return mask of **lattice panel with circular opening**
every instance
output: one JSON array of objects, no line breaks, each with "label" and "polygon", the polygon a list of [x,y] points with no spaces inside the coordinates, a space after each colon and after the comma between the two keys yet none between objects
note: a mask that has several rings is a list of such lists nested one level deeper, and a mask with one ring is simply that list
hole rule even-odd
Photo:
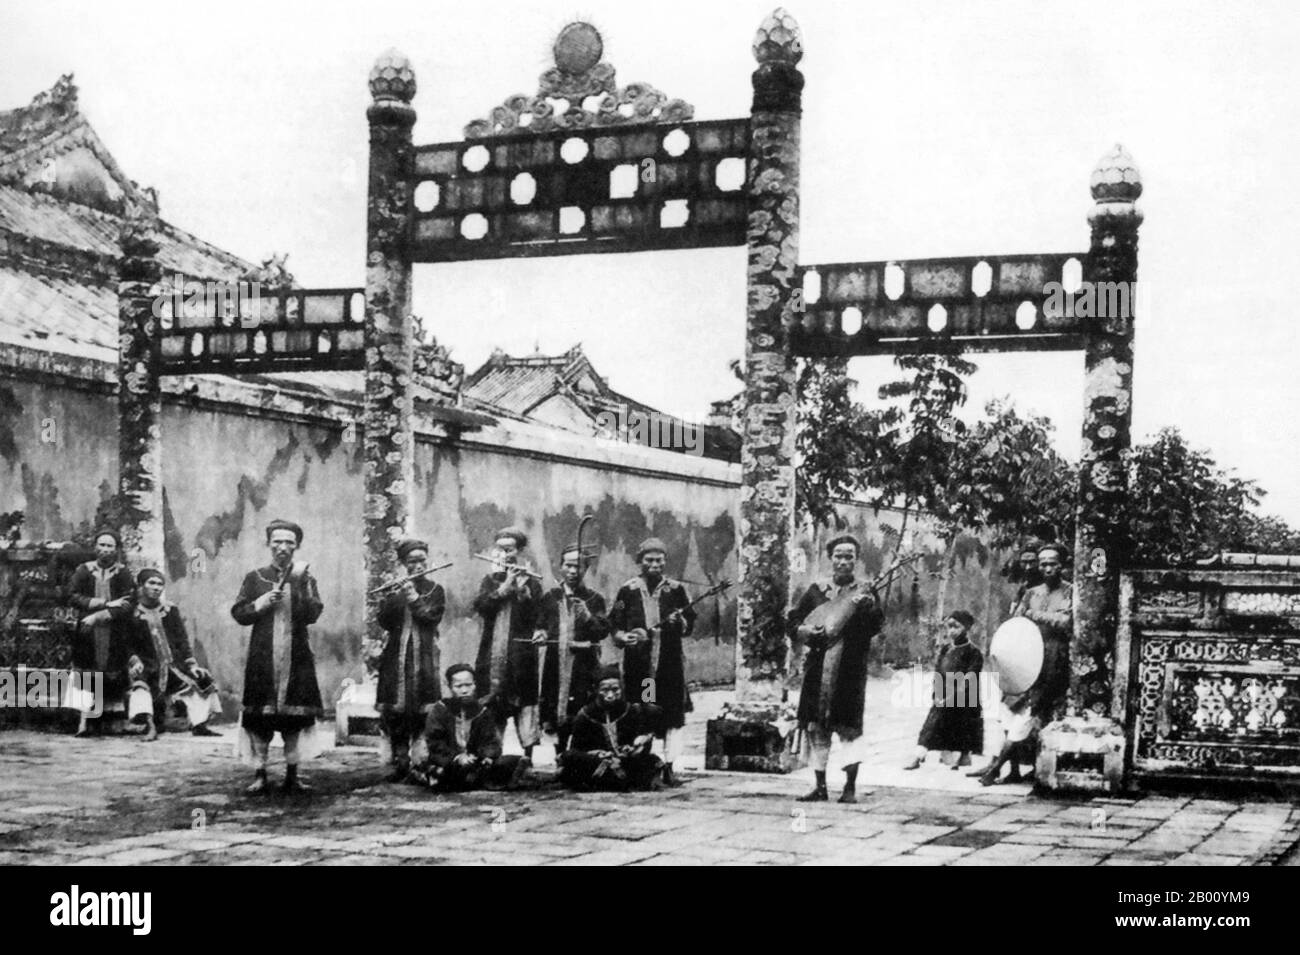
[{"label": "lattice panel with circular opening", "polygon": [[[792,310],[792,344],[796,353],[812,357],[887,354],[957,342],[968,351],[1082,350],[1088,335],[1098,326],[1087,317],[1076,316],[1072,298],[1064,293],[1063,279],[1077,289],[1077,274],[1085,255],[1061,254],[969,257],[802,266],[798,271],[796,286],[804,291]],[[842,317],[849,308],[861,315],[861,321],[845,322]]]},{"label": "lattice panel with circular opening", "polygon": [[364,289],[327,289],[265,292],[241,303],[234,315],[218,301],[194,300],[193,307],[176,311],[179,316],[159,337],[160,374],[225,374],[364,369]]},{"label": "lattice panel with circular opening", "polygon": [[748,140],[748,119],[726,121],[661,123],[522,133],[420,147],[416,152],[414,178],[416,193],[425,200],[416,204],[412,259],[419,262],[744,245],[747,209],[743,182]]}]

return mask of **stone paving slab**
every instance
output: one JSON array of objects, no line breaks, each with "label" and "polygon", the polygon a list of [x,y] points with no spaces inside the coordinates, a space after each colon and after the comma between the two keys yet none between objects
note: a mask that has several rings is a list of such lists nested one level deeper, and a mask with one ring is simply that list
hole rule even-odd
[{"label": "stone paving slab", "polygon": [[[713,704],[705,699],[688,730],[687,784],[681,789],[627,796],[567,793],[555,785],[544,754],[531,788],[515,793],[436,795],[405,785],[386,784],[375,752],[358,746],[331,749],[303,770],[317,791],[310,797],[245,797],[248,771],[234,761],[229,729],[220,741],[173,735],[151,745],[129,737],[80,740],[22,730],[0,733],[0,865],[505,865],[1255,865],[1287,860],[1300,835],[1300,810],[1280,799],[1226,799],[1165,793],[1059,800],[1029,793],[1028,786],[981,788],[976,780],[937,766],[906,774],[891,764],[864,765],[858,804],[795,802],[812,783],[807,772],[782,777],[700,772],[704,723]],[[891,728],[873,758],[886,763],[909,753],[916,730]]]}]

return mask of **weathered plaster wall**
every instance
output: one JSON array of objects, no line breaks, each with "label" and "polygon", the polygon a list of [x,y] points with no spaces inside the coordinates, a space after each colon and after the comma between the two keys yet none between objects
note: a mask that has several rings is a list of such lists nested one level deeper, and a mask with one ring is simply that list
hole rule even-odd
[{"label": "weathered plaster wall", "polygon": [[[242,674],[244,635],[228,614],[244,573],[267,562],[263,528],[275,516],[295,520],[305,528],[301,558],[310,563],[327,609],[312,632],[323,693],[330,706],[344,677],[361,677],[363,542],[360,515],[362,488],[359,441],[344,441],[342,414],[311,419],[252,407],[214,407],[172,394],[164,396],[163,422],[167,596],[181,606],[200,653],[236,701]],[[695,582],[735,576],[733,483],[719,479],[731,466],[615,444],[593,450],[577,437],[562,456],[548,456],[510,442],[490,432],[458,442],[421,435],[417,444],[413,531],[430,540],[436,564],[453,559],[457,565],[440,577],[450,596],[444,629],[444,661],[472,659],[479,625],[469,606],[488,565],[469,556],[490,547],[494,531],[505,523],[523,524],[530,533],[533,565],[549,576],[562,547],[587,509],[598,515],[586,533],[601,549],[588,580],[609,596],[635,569],[632,553],[644,536],[659,535],[673,551],[668,571]],[[117,464],[112,389],[82,380],[70,385],[30,375],[11,376],[0,366],[0,512],[25,511],[24,537],[57,540],[92,528],[97,507],[115,486]],[[732,679],[735,603],[710,601],[700,606],[700,625],[689,655],[691,679],[717,683]],[[657,473],[645,466],[657,456],[671,458],[670,473]],[[585,448],[596,461],[590,467],[567,457]],[[42,442],[42,427],[53,421],[58,442]],[[714,473],[712,481],[694,482],[688,475],[701,469]],[[636,469],[621,473],[612,462],[635,458]]]},{"label": "weathered plaster wall", "polygon": [[[357,410],[343,403],[331,412],[324,402],[308,410],[249,384],[247,394],[223,384],[224,405],[201,399],[215,386],[187,381],[164,394],[163,425],[167,596],[181,606],[201,654],[230,693],[227,704],[233,714],[241,682],[245,635],[228,614],[244,573],[267,562],[263,528],[272,517],[288,517],[305,527],[302,558],[311,564],[327,608],[313,632],[323,693],[331,707],[342,679],[361,677],[363,558],[361,448],[341,427]],[[522,525],[532,537],[529,552],[536,569],[549,576],[584,512],[597,515],[586,531],[599,550],[588,580],[609,598],[635,570],[634,548],[646,536],[663,537],[670,550],[668,572],[693,583],[735,578],[739,468],[719,462],[512,425],[468,434],[457,440],[422,433],[417,439],[412,530],[431,542],[433,563],[456,561],[440,578],[450,597],[443,638],[443,661],[472,660],[479,628],[469,606],[488,565],[470,557],[491,547],[494,531],[508,522]],[[24,510],[28,539],[62,539],[92,526],[96,508],[115,486],[117,466],[112,389],[99,363],[89,363],[74,382],[7,368],[0,354],[0,512]],[[976,615],[981,642],[1000,619],[1011,593],[997,571],[1003,560],[971,540],[958,543],[943,608],[964,606]],[[734,588],[725,599],[704,601],[688,660],[691,680],[726,683],[734,677],[736,609]],[[910,573],[893,590],[885,641],[879,641],[875,656],[897,661],[926,645],[927,620],[940,612],[940,582],[922,573],[916,607],[912,606]],[[875,574],[893,548],[883,528],[899,524],[897,513],[849,509],[849,530],[863,540],[866,571]],[[812,536],[801,531],[792,582],[796,593],[825,568],[826,531]],[[945,559],[939,542],[923,528],[919,536],[934,569]]]}]

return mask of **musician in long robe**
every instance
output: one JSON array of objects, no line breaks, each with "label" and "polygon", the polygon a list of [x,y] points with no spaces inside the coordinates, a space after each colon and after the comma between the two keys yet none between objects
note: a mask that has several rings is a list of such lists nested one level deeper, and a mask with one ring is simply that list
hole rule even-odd
[{"label": "musician in long robe", "polygon": [[663,763],[650,752],[656,727],[662,717],[651,704],[630,703],[624,699],[623,681],[617,666],[611,666],[600,670],[594,701],[583,707],[575,716],[569,749],[561,755],[561,781],[570,788],[585,790],[597,789],[622,791],[655,788]]},{"label": "musician in long robe", "polygon": [[[798,801],[827,801],[826,772],[833,737],[838,737],[842,746],[840,758],[847,780],[839,802],[856,803],[856,779],[863,752],[863,721],[867,676],[867,658],[871,640],[883,628],[884,616],[873,594],[859,585],[854,576],[860,548],[856,539],[847,535],[834,538],[826,548],[832,564],[832,579],[810,585],[787,617],[787,635],[808,647],[797,716],[799,728],[805,732],[816,781],[814,789]],[[855,606],[837,635],[828,635],[823,625],[808,626],[803,622],[821,605],[834,600],[848,600]]]},{"label": "musician in long robe", "polygon": [[600,646],[611,630],[604,597],[584,584],[585,559],[575,545],[562,552],[561,583],[543,596],[540,609],[540,627],[546,640],[543,659],[540,710],[543,729],[558,736],[557,753],[563,753],[567,745],[574,716],[592,697],[600,664]]},{"label": "musician in long robe", "polygon": [[[446,606],[444,587],[426,577],[416,577],[386,595],[379,605],[377,619],[387,636],[379,661],[375,705],[380,715],[381,727],[390,749],[393,769],[390,782],[405,781],[411,766],[411,746],[423,735],[427,714],[440,697],[440,674],[439,628]],[[396,552],[407,576],[422,574],[428,569],[428,546],[426,542],[408,538],[397,543]]]},{"label": "musician in long robe", "polygon": [[979,777],[983,785],[996,785],[1003,765],[1010,762],[1012,767],[1008,782],[1020,781],[1019,762],[1031,762],[1036,752],[1038,730],[1062,714],[1069,683],[1069,648],[1073,627],[1073,586],[1062,578],[1067,551],[1061,544],[1048,544],[1039,550],[1039,569],[1043,582],[1028,589],[1014,610],[1013,616],[1023,616],[1038,625],[1043,641],[1043,660],[1039,676],[1024,695],[1004,703],[1003,723],[1008,727],[1008,737],[1001,751]]},{"label": "musician in long robe", "polygon": [[503,755],[501,733],[494,716],[477,698],[475,672],[468,664],[460,663],[448,668],[445,675],[452,695],[432,706],[426,718],[425,737],[428,754],[427,761],[414,772],[417,780],[441,791],[462,791],[482,788],[498,790],[516,788],[532,764],[529,759],[514,755]]},{"label": "musician in long robe", "polygon": [[967,610],[955,610],[944,621],[947,640],[937,655],[934,667],[934,701],[918,737],[918,751],[913,760],[903,767],[906,771],[919,768],[930,750],[953,754],[952,770],[969,764],[969,754],[983,752],[983,714],[980,696],[980,674],[983,668],[983,655],[968,638],[975,619]]},{"label": "musician in long robe", "polygon": [[272,563],[247,574],[230,614],[238,624],[251,627],[244,681],[243,708],[241,719],[241,753],[255,765],[255,781],[245,792],[255,794],[268,791],[267,769],[270,743],[278,731],[284,743],[286,773],[283,788],[286,792],[308,792],[312,789],[299,777],[300,760],[313,755],[315,723],[324,711],[307,627],[317,621],[324,609],[315,579],[294,557],[304,537],[300,525],[277,519],[265,529]]},{"label": "musician in long robe", "polygon": [[617,594],[609,618],[614,631],[614,644],[624,650],[622,664],[626,699],[631,702],[655,704],[662,712],[663,724],[658,734],[663,738],[663,782],[670,787],[681,786],[673,768],[683,753],[686,716],[693,709],[686,677],[684,641],[692,632],[696,617],[685,586],[664,576],[666,547],[659,538],[648,538],[636,550],[642,573],[624,583]]},{"label": "musician in long robe", "polygon": [[151,710],[145,715],[146,739],[154,739],[163,730],[168,709],[176,703],[184,707],[193,736],[220,736],[206,725],[212,713],[220,709],[219,692],[209,672],[197,663],[179,608],[163,599],[166,578],[160,571],[150,568],[137,574],[137,599],[132,623],[134,630],[130,663],[133,678],[146,684],[151,697]]},{"label": "musician in long robe", "polygon": [[536,577],[527,573],[521,555],[528,542],[526,534],[519,528],[507,527],[498,532],[495,545],[501,568],[484,577],[473,606],[482,619],[482,632],[476,662],[477,685],[502,734],[509,719],[513,719],[520,744],[530,759],[534,746],[540,741],[538,651],[545,638],[537,636],[542,590]]},{"label": "musician in long robe", "polygon": [[[120,539],[114,531],[105,530],[97,534],[95,540],[96,559],[77,567],[65,588],[66,601],[81,614],[72,654],[72,667],[78,671],[103,673],[103,713],[125,713],[128,682],[126,646],[131,637],[131,618],[135,585],[133,577],[120,558]],[[80,701],[80,724],[76,735],[83,736],[100,728],[102,716],[91,718],[87,699]]]}]

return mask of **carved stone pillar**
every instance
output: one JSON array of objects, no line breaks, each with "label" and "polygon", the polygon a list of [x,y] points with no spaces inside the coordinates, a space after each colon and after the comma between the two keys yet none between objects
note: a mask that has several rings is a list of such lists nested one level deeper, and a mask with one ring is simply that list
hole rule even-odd
[{"label": "carved stone pillar", "polygon": [[1138,228],[1143,217],[1134,204],[1142,192],[1140,175],[1130,156],[1118,146],[1100,162],[1090,181],[1096,205],[1090,213],[1091,243],[1083,272],[1085,294],[1091,293],[1100,311],[1089,334],[1085,355],[1085,397],[1075,549],[1074,592],[1074,633],[1070,648],[1069,715],[1042,729],[1035,776],[1041,785],[1054,790],[1117,791],[1123,784],[1125,739],[1122,712],[1111,718],[1111,693],[1120,602],[1121,571],[1129,555],[1126,506],[1127,480],[1124,453],[1130,447],[1133,361],[1133,306],[1136,290]]},{"label": "carved stone pillar", "polygon": [[[365,563],[367,592],[384,583],[397,565],[393,543],[407,532],[414,475],[414,446],[412,425],[413,353],[411,309],[411,265],[407,247],[414,206],[410,177],[413,161],[412,129],[417,115],[410,104],[416,90],[415,76],[406,57],[392,49],[379,57],[368,78],[373,102],[366,112],[370,127],[365,326],[365,409],[363,422]],[[363,657],[372,675],[383,640],[376,621],[377,599],[368,599]]]},{"label": "carved stone pillar", "polygon": [[1142,192],[1141,176],[1131,157],[1118,145],[1099,162],[1091,178],[1091,191],[1096,203],[1089,215],[1091,242],[1083,273],[1086,288],[1092,288],[1099,311],[1116,312],[1097,316],[1085,351],[1085,394],[1075,552],[1075,629],[1071,652],[1070,709],[1074,712],[1109,713],[1121,571],[1129,556],[1127,513],[1127,473],[1124,457],[1131,443],[1134,307],[1136,292],[1138,230],[1143,217],[1134,204]]},{"label": "carved stone pillar", "polygon": [[118,500],[113,512],[121,534],[123,555],[132,570],[163,566],[164,551],[160,431],[161,407],[159,321],[152,312],[162,270],[156,258],[159,248],[155,235],[156,209],[132,204],[123,220],[119,234],[120,247],[118,297],[118,419],[119,439]]},{"label": "carved stone pillar", "polygon": [[799,177],[802,75],[796,66],[802,57],[802,38],[796,21],[780,8],[760,26],[752,48],[759,65],[753,76],[754,97],[751,117],[747,183],[748,199],[748,289],[745,377],[742,410],[742,467],[736,684],[738,701],[760,703],[779,699],[788,650],[783,623],[789,595],[789,548],[794,528],[795,362],[786,345],[786,329],[793,313],[799,230]]}]

